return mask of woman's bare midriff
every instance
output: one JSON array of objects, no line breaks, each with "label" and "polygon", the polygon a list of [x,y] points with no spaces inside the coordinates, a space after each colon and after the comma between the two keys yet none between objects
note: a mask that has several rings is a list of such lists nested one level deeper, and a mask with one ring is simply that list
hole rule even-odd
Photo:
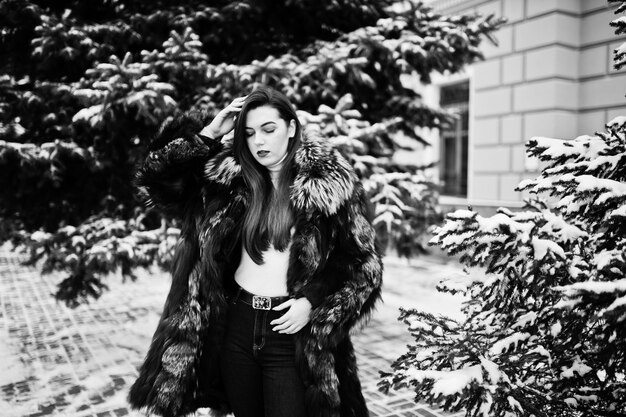
[{"label": "woman's bare midriff", "polygon": [[239,266],[235,273],[235,281],[243,288],[252,294],[268,296],[283,296],[288,295],[287,286],[287,271],[289,263],[289,246],[284,252],[276,251],[272,245],[263,253],[264,263],[258,266],[249,256],[242,244],[242,252],[241,261]]}]

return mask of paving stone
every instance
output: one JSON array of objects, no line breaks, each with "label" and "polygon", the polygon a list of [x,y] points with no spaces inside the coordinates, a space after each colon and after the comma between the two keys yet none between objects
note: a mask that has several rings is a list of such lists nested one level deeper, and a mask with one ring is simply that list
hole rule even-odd
[{"label": "paving stone", "polygon": [[437,417],[437,414],[434,413],[424,408],[421,408],[417,410],[417,412],[420,416],[429,417]]}]

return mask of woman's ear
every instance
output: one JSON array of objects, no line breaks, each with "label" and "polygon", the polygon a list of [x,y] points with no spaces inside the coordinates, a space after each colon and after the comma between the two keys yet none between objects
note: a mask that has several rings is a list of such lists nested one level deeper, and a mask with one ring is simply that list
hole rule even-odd
[{"label": "woman's ear", "polygon": [[291,119],[289,123],[288,130],[288,135],[289,139],[293,138],[295,136],[296,128],[296,124],[294,119]]}]

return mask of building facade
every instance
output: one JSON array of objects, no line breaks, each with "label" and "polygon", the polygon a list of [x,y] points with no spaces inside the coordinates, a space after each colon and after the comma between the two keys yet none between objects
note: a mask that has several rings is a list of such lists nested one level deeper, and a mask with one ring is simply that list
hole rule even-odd
[{"label": "building facade", "polygon": [[434,174],[443,184],[441,203],[449,208],[465,208],[469,206],[480,212],[488,213],[500,206],[519,208],[525,195],[513,189],[523,179],[536,177],[541,167],[538,161],[526,156],[524,143],[534,135],[568,139],[602,130],[605,123],[617,115],[626,115],[626,72],[613,70],[613,50],[626,40],[625,36],[617,37],[608,23],[617,17],[606,0],[434,0],[429,4],[436,12],[444,14],[476,13],[508,18],[508,22],[496,33],[497,47],[486,39],[481,46],[485,60],[470,66],[462,74],[434,76],[432,85],[420,87],[425,101],[431,105],[455,109],[460,116],[456,126],[448,129],[430,131],[425,134],[433,145],[422,150],[419,163],[439,161]]}]

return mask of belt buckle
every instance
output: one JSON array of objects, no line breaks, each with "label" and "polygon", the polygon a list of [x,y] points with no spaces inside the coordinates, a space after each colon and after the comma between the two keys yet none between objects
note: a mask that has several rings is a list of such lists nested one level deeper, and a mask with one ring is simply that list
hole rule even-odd
[{"label": "belt buckle", "polygon": [[260,296],[254,295],[252,299],[252,305],[254,309],[266,310],[270,310],[271,308],[271,297],[267,296]]}]

